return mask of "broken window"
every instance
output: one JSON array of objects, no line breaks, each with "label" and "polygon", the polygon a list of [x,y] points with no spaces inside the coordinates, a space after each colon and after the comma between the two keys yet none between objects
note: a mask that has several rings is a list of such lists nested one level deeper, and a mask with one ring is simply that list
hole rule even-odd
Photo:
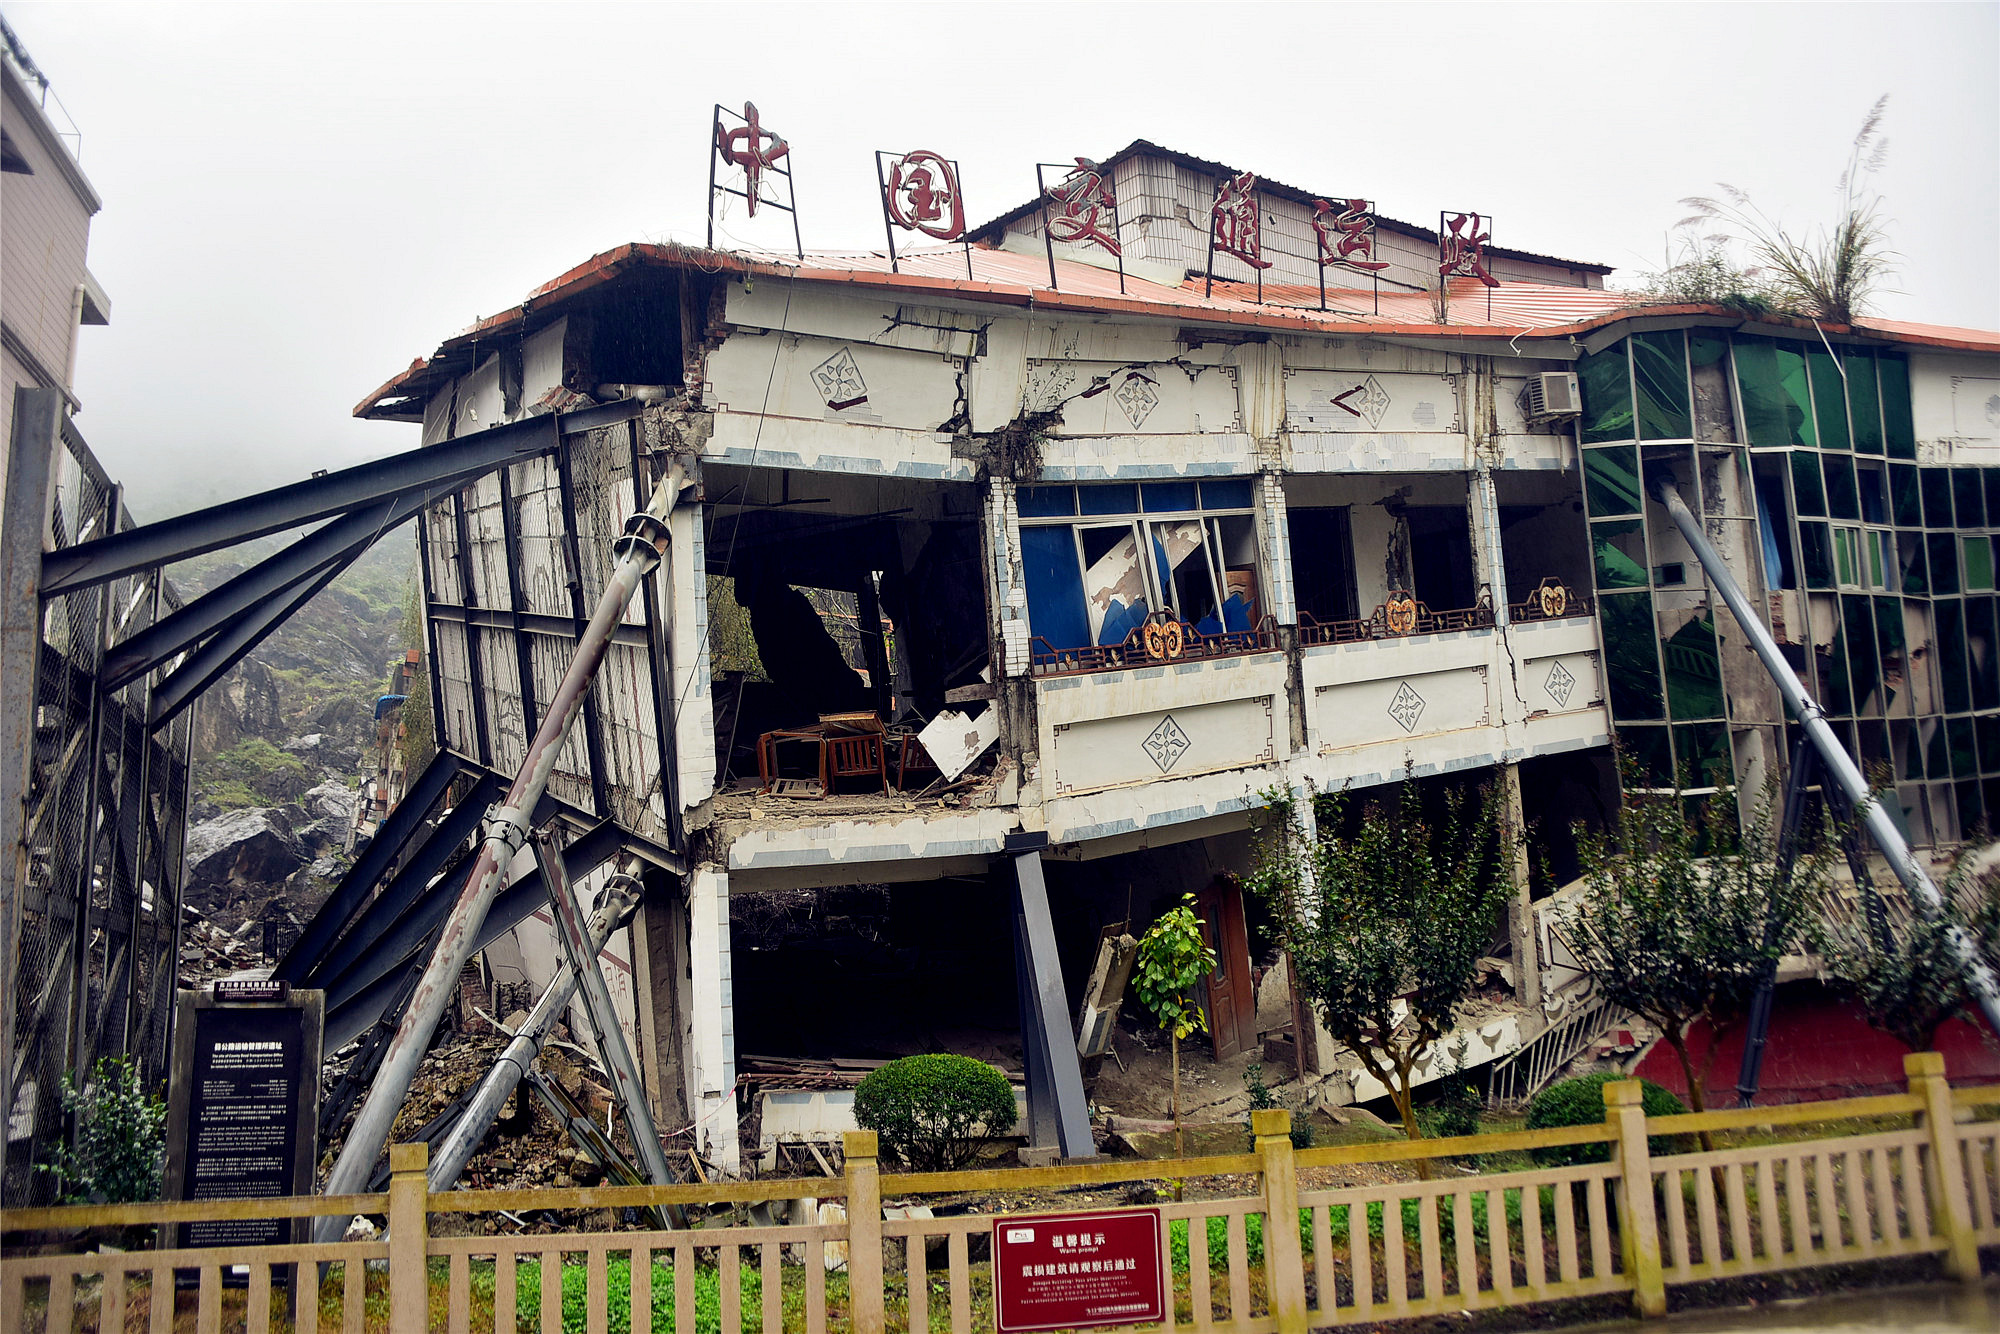
[{"label": "broken window", "polygon": [[1203,636],[1252,630],[1263,615],[1250,483],[1233,481],[1026,487],[1017,494],[1031,632],[1055,651],[1122,644],[1156,612],[1165,612]]}]

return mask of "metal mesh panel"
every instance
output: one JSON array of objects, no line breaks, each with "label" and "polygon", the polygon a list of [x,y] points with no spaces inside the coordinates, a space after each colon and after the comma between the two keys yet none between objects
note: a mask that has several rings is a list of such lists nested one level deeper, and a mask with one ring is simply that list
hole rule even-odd
[{"label": "metal mesh panel", "polygon": [[[10,1204],[47,1198],[51,1182],[30,1164],[67,1133],[58,1094],[63,1075],[84,1073],[98,1057],[130,1054],[148,1086],[164,1083],[177,956],[190,730],[189,715],[150,735],[146,726],[151,694],[165,667],[100,698],[94,684],[105,646],[130,637],[179,604],[159,571],[147,571],[45,601],[33,706],[34,740],[27,789],[21,928],[16,976],[14,1049],[6,1054],[27,1136],[9,1136],[2,1192]],[[112,487],[81,438],[65,422],[55,468],[47,544],[61,549],[132,526]]]}]

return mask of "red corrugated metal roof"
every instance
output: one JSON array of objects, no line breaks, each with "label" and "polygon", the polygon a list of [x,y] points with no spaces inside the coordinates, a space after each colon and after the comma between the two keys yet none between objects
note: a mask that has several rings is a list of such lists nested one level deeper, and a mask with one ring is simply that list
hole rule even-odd
[{"label": "red corrugated metal roof", "polygon": [[[1506,281],[1490,292],[1471,278],[1453,281],[1447,320],[1438,321],[1430,294],[1384,290],[1377,313],[1372,289],[1328,291],[1328,311],[1318,309],[1318,287],[1268,286],[1259,305],[1254,285],[1220,282],[1205,296],[1200,278],[1172,287],[1127,274],[1121,294],[1117,272],[1057,259],[1058,287],[1048,287],[1048,260],[1042,255],[973,247],[970,279],[965,250],[955,247],[904,253],[897,273],[883,252],[811,253],[801,263],[789,255],[713,250],[669,244],[631,244],[604,252],[535,289],[522,304],[487,318],[446,340],[429,360],[420,358],[357,405],[355,415],[368,416],[424,393],[434,375],[461,373],[463,357],[482,339],[491,339],[629,272],[652,266],[794,278],[799,281],[856,286],[912,298],[997,304],[1089,315],[1120,315],[1266,332],[1523,339],[1578,336],[1635,315],[1742,318],[1717,306],[1637,306],[1626,292]],[[1865,320],[1853,332],[1921,345],[2000,351],[2000,333]],[[1773,318],[1759,326],[1793,324],[1810,333],[1812,324]],[[1843,326],[1827,326],[1828,333],[1851,332]]]}]

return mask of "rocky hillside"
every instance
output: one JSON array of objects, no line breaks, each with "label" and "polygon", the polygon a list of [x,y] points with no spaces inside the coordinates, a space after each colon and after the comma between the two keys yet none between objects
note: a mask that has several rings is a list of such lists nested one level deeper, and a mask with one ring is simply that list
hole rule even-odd
[{"label": "rocky hillside", "polygon": [[[415,535],[407,529],[389,536],[317,596],[210,690],[196,706],[192,803],[186,849],[187,905],[226,930],[263,917],[275,903],[303,922],[346,868],[361,760],[374,735],[373,706],[384,690],[390,661],[401,656],[415,612]],[[219,585],[280,546],[271,540],[185,562],[171,571],[173,582],[188,598]]]}]

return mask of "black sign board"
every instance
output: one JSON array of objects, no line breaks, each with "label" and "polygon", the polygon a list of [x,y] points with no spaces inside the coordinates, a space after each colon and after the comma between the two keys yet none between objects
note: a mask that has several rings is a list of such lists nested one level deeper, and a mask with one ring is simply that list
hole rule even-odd
[{"label": "black sign board", "polygon": [[[169,1100],[166,1196],[176,1200],[216,1200],[282,1197],[313,1192],[324,992],[266,983],[233,986],[225,981],[211,993],[181,992]],[[309,1241],[310,1218],[183,1223],[175,1230],[180,1247],[275,1244]]]}]

